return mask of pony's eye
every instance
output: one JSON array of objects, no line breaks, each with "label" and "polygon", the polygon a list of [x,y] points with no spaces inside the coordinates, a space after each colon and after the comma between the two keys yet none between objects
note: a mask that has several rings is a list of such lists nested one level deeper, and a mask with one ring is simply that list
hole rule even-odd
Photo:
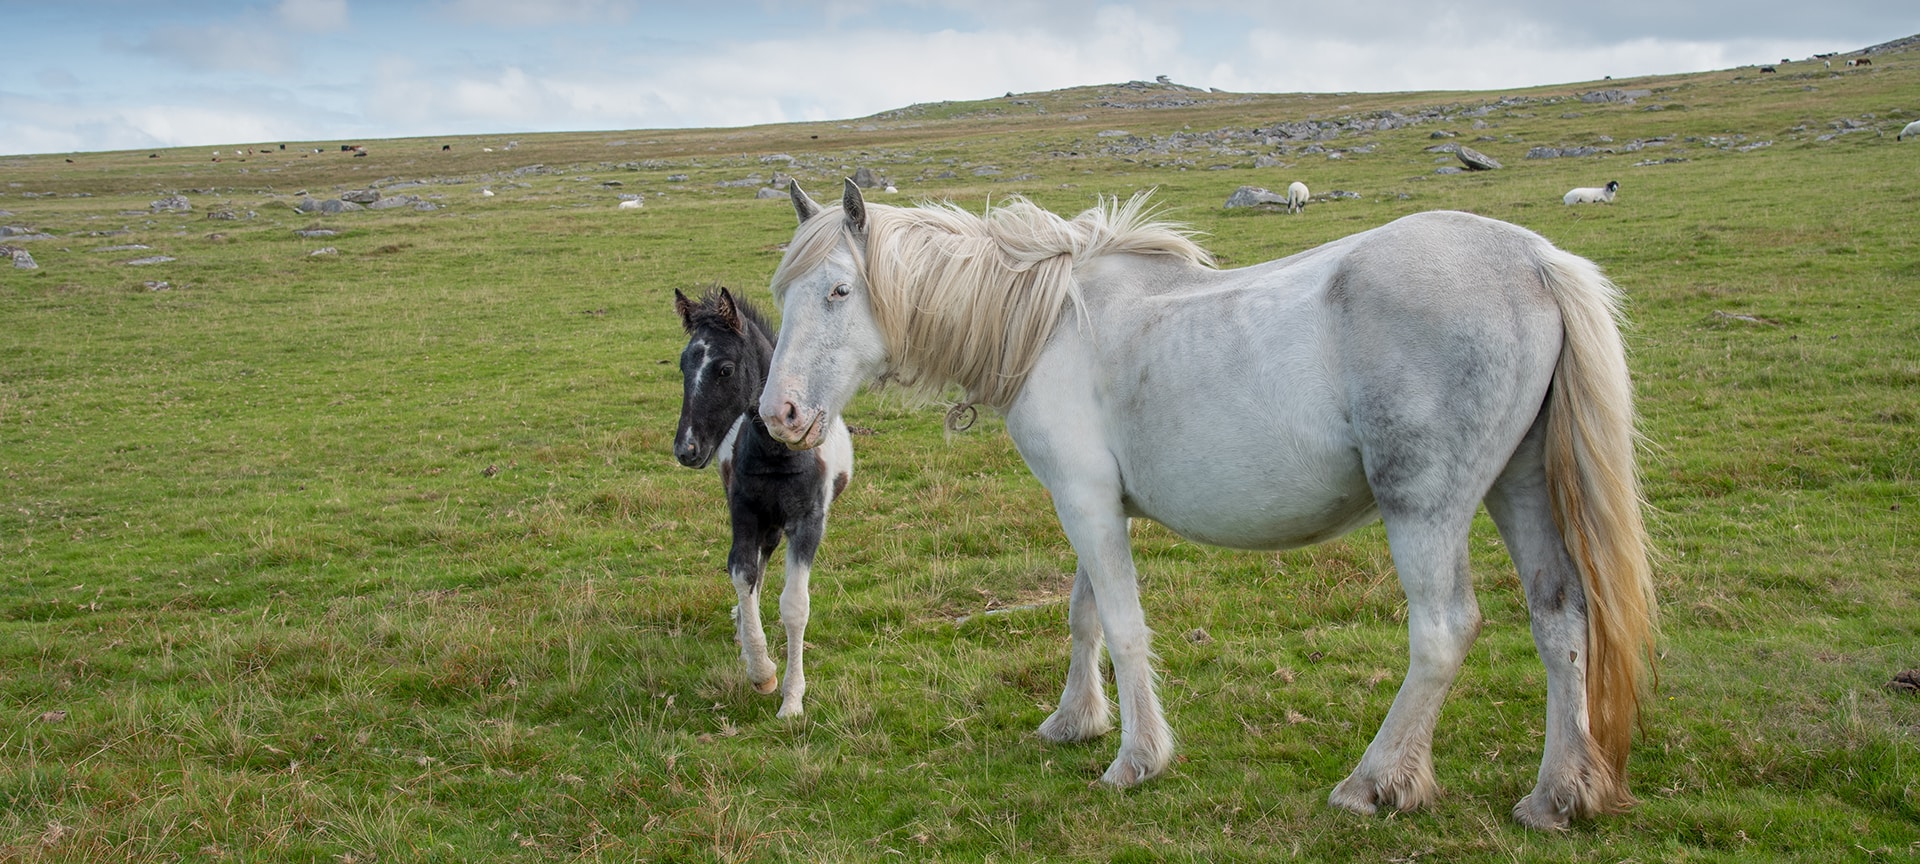
[{"label": "pony's eye", "polygon": [[727,364],[722,364],[718,369],[718,374],[722,377],[729,377],[733,374],[735,369],[734,364],[729,363]]},{"label": "pony's eye", "polygon": [[835,300],[844,299],[850,295],[850,288],[848,284],[844,283],[837,283],[829,290],[829,298]]}]

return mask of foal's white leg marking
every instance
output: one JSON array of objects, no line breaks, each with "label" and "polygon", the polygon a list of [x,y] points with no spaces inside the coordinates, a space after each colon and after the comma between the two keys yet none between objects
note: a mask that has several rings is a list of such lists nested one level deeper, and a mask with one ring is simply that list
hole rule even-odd
[{"label": "foal's white leg marking", "polygon": [[1480,618],[1468,568],[1467,549],[1469,510],[1462,515],[1387,518],[1390,551],[1407,598],[1410,657],[1408,674],[1381,726],[1356,768],[1328,797],[1331,804],[1369,815],[1382,805],[1402,810],[1415,809],[1431,801],[1437,792],[1431,761],[1432,735],[1443,700],[1479,630]]},{"label": "foal's white leg marking", "polygon": [[1103,776],[1102,781],[1123,789],[1163,773],[1172,758],[1173,739],[1155,690],[1150,631],[1145,624],[1127,532],[1127,517],[1120,511],[1118,490],[1106,496],[1080,486],[1055,491],[1056,509],[1066,534],[1080,559],[1081,572],[1087,573],[1113,668],[1121,715],[1122,737],[1118,755]]},{"label": "foal's white leg marking", "polygon": [[785,629],[787,641],[787,679],[782,691],[782,704],[776,715],[782,718],[798,717],[804,712],[803,699],[806,688],[803,664],[804,636],[810,613],[808,581],[810,574],[810,562],[800,561],[789,541],[785,571],[785,581],[780,600],[781,619]]},{"label": "foal's white leg marking", "polygon": [[1600,757],[1589,731],[1586,685],[1587,653],[1586,598],[1582,581],[1569,557],[1552,514],[1541,461],[1540,428],[1533,430],[1485,501],[1521,576],[1529,608],[1531,630],[1548,678],[1544,752],[1535,788],[1512,809],[1515,819],[1531,828],[1565,828],[1571,819],[1602,812],[1615,781],[1606,760]]},{"label": "foal's white leg marking", "polygon": [[1101,735],[1110,730],[1110,704],[1105,696],[1100,665],[1102,642],[1101,626],[1091,581],[1085,566],[1077,568],[1068,615],[1072,645],[1069,671],[1058,707],[1038,729],[1040,737],[1057,742],[1085,741]]},{"label": "foal's white leg marking", "polygon": [[759,605],[761,579],[748,579],[748,574],[736,571],[730,575],[736,588],[738,602],[735,608],[736,640],[741,645],[741,656],[750,681],[760,693],[772,693],[778,685],[777,670],[768,653]]}]

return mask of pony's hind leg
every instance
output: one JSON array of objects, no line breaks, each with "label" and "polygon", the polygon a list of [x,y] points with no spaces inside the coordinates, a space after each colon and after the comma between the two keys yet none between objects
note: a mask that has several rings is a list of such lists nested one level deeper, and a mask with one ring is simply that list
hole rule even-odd
[{"label": "pony's hind leg", "polygon": [[782,704],[776,715],[782,718],[799,717],[804,711],[803,701],[806,688],[803,658],[806,628],[810,613],[809,582],[811,566],[824,532],[825,514],[821,513],[792,526],[788,539],[783,590],[780,599],[781,618],[786,635],[787,675],[782,691]]},{"label": "pony's hind leg", "polygon": [[1532,828],[1564,829],[1571,819],[1608,811],[1626,803],[1625,791],[1589,732],[1586,685],[1587,653],[1587,601],[1584,587],[1553,518],[1541,461],[1540,428],[1536,425],[1484,502],[1511,554],[1525,590],[1534,641],[1547,673],[1547,709],[1543,758],[1534,789],[1513,808],[1515,819]]},{"label": "pony's hind leg", "polygon": [[1085,566],[1077,567],[1068,614],[1071,637],[1071,658],[1065,686],[1058,707],[1039,727],[1038,733],[1042,738],[1057,742],[1078,742],[1098,737],[1111,729],[1110,704],[1105,696],[1100,665],[1102,643],[1101,625],[1090,579]]},{"label": "pony's hind leg", "polygon": [[768,537],[754,524],[735,518],[734,539],[728,565],[729,573],[737,592],[737,604],[734,610],[736,637],[749,680],[760,693],[772,693],[778,685],[777,670],[768,653],[759,605],[761,587],[767,554],[779,537],[777,528]]},{"label": "pony's hind leg", "polygon": [[1382,724],[1354,770],[1330,793],[1329,804],[1371,815],[1381,806],[1407,811],[1427,804],[1438,794],[1431,759],[1432,736],[1442,703],[1480,627],[1480,617],[1468,570],[1467,537],[1473,506],[1470,502],[1462,513],[1439,519],[1430,514],[1420,517],[1383,512],[1393,559],[1406,595],[1410,654],[1408,673]]}]

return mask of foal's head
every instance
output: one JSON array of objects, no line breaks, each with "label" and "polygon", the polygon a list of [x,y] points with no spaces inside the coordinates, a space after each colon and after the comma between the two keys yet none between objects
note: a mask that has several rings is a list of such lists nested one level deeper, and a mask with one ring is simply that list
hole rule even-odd
[{"label": "foal's head", "polygon": [[753,306],[739,301],[725,288],[710,289],[696,302],[676,289],[675,308],[690,339],[679,360],[683,378],[683,401],[674,450],[679,463],[691,467],[705,467],[737,419],[757,404],[772,351],[772,329]]}]

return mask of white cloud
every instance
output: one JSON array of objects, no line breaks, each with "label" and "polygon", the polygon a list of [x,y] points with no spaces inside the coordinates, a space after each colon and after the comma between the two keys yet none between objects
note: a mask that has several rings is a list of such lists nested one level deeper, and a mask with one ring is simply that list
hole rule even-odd
[{"label": "white cloud", "polygon": [[277,9],[277,13],[283,22],[297,30],[312,32],[326,32],[346,30],[349,24],[349,12],[346,0],[282,0]]},{"label": "white cloud", "polygon": [[441,13],[464,23],[504,28],[553,26],[557,24],[626,21],[633,8],[633,3],[628,0],[541,0],[535,3],[524,0],[446,0],[439,6]]},{"label": "white cloud", "polygon": [[175,62],[188,68],[203,71],[248,71],[275,74],[285,73],[296,65],[291,47],[276,34],[257,27],[214,24],[199,27],[169,26],[157,28],[132,46],[135,51]]}]

